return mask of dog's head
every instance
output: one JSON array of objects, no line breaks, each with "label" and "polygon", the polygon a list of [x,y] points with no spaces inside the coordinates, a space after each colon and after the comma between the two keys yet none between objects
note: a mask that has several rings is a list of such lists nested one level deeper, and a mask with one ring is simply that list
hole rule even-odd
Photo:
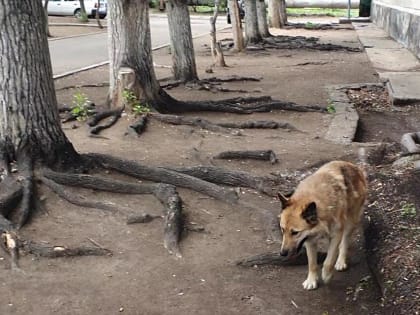
[{"label": "dog's head", "polygon": [[283,256],[294,256],[300,251],[305,241],[314,235],[315,231],[314,230],[318,223],[317,206],[315,202],[311,201],[310,202],[290,199],[279,193],[279,198],[282,203],[282,210],[279,216],[280,224],[283,236],[282,245],[280,254]]}]

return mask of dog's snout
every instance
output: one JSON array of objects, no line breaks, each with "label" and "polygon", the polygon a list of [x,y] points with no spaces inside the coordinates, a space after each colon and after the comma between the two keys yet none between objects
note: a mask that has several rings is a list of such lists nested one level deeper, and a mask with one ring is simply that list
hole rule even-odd
[{"label": "dog's snout", "polygon": [[280,252],[280,255],[283,256],[288,256],[288,250],[283,250],[283,248]]}]

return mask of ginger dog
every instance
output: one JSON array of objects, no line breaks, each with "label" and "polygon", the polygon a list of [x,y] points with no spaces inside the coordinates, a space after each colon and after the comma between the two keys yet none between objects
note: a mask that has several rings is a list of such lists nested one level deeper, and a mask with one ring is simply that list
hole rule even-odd
[{"label": "ginger dog", "polygon": [[367,185],[364,172],[354,164],[343,161],[334,161],[326,164],[313,174],[300,182],[292,196],[288,198],[279,193],[283,209],[279,216],[283,238],[281,250],[281,256],[296,256],[304,244],[306,248],[309,268],[307,279],[303,283],[303,287],[308,290],[316,289],[318,286],[317,241],[320,237],[327,236],[330,241],[327,254],[322,270],[322,279],[326,284],[331,279],[334,265],[336,270],[341,271],[347,269],[347,251],[351,234],[360,221],[363,207],[367,194]]}]

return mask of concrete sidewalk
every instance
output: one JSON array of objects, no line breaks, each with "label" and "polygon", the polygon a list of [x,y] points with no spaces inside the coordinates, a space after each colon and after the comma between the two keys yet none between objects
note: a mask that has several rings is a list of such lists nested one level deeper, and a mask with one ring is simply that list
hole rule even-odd
[{"label": "concrete sidewalk", "polygon": [[380,78],[387,83],[389,94],[394,105],[403,105],[407,104],[420,103],[420,62],[413,53],[397,42],[388,36],[386,32],[373,23],[353,23],[361,43]]}]

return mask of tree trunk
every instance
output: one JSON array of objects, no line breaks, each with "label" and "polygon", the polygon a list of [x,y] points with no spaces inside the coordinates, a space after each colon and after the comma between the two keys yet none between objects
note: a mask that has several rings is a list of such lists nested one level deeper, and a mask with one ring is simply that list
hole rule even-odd
[{"label": "tree trunk", "polygon": [[260,42],[261,42],[262,38],[260,32],[259,34],[258,24],[256,0],[244,0],[245,6],[245,31],[247,43],[247,45],[252,44],[256,44]]},{"label": "tree trunk", "polygon": [[239,3],[235,0],[229,0],[228,3],[229,7],[232,26],[232,30],[234,43],[234,49],[237,51],[242,51],[244,48],[244,39],[243,35],[242,22],[241,22],[238,4]]},{"label": "tree trunk", "polygon": [[102,29],[103,29],[103,27],[100,21],[100,17],[99,13],[100,5],[101,4],[100,0],[97,0],[97,7],[95,13],[96,11],[95,16],[95,18],[97,22],[99,28]]},{"label": "tree trunk", "polygon": [[263,0],[257,0],[256,3],[257,14],[258,28],[260,35],[264,38],[272,36],[269,32],[267,18],[266,8],[265,1]]},{"label": "tree trunk", "polygon": [[167,112],[169,107],[176,103],[160,86],[158,82],[154,71],[151,47],[150,26],[148,12],[148,2],[143,0],[108,0],[109,20],[108,30],[110,65],[110,92],[111,102],[113,107],[119,107],[118,101],[118,75],[120,68],[125,67],[133,69],[136,77],[131,90],[140,102],[144,104],[148,104],[161,112]]},{"label": "tree trunk", "polygon": [[275,28],[281,28],[280,17],[280,0],[269,0],[269,8],[268,6],[269,14],[269,23],[270,27]]},{"label": "tree trunk", "polygon": [[84,0],[79,0],[81,9],[81,13],[80,20],[84,22],[87,22],[88,20],[87,13],[85,7]]},{"label": "tree trunk", "polygon": [[287,13],[286,8],[287,10],[286,4],[286,0],[279,0],[279,4],[280,20],[280,26],[281,28],[287,25],[288,23],[287,17]]},{"label": "tree trunk", "polygon": [[214,65],[220,67],[225,67],[227,66],[225,62],[224,57],[223,51],[221,47],[220,42],[217,41],[216,34],[216,23],[218,15],[219,7],[219,0],[215,0],[214,9],[214,15],[210,18],[211,32],[210,30],[211,42],[211,50],[214,62]]},{"label": "tree trunk", "polygon": [[173,67],[174,79],[184,82],[198,80],[197,72],[196,68],[194,51],[189,12],[187,2],[187,0],[168,0],[167,4],[168,14],[168,20],[171,43],[171,51],[173,63]]},{"label": "tree trunk", "polygon": [[46,25],[46,16],[40,1],[25,0],[17,1],[0,0],[0,12],[8,18],[0,19],[0,31],[1,35],[0,46],[1,57],[0,62],[0,151],[2,157],[9,161],[27,159],[39,160],[50,165],[60,162],[70,162],[78,156],[62,130],[59,118],[47,38],[45,31]]},{"label": "tree trunk", "polygon": [[46,18],[46,33],[48,37],[52,37],[50,31],[49,32],[48,16],[48,4],[49,0],[45,0],[44,5],[44,10]]}]

